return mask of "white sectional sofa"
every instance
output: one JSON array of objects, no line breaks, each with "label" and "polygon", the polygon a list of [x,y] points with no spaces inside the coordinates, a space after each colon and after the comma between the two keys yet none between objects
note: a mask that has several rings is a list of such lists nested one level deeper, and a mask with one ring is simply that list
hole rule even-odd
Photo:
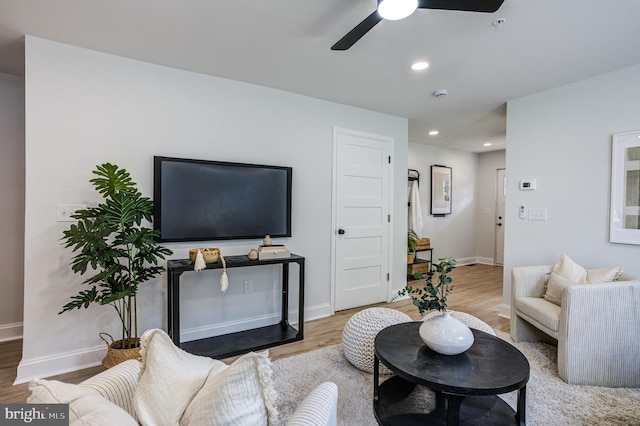
[{"label": "white sectional sofa", "polygon": [[[187,353],[174,346],[170,338],[161,329],[147,331],[141,338],[141,360],[127,360],[77,385],[51,380],[34,379],[30,384],[31,394],[27,403],[69,403],[69,425],[118,426],[138,425],[149,426],[196,426],[281,425],[276,406],[277,394],[273,386],[272,372],[267,352],[249,353],[228,365],[220,361]],[[286,426],[336,426],[338,387],[333,382],[324,382],[311,391],[286,421]]]}]

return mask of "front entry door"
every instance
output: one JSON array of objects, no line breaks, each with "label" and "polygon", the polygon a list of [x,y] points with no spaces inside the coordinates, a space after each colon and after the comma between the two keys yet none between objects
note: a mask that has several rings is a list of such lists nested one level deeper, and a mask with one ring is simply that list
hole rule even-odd
[{"label": "front entry door", "polygon": [[495,245],[495,259],[494,263],[497,265],[504,265],[504,248],[505,222],[505,207],[506,185],[506,169],[497,169],[497,182],[496,186],[497,190],[496,196]]},{"label": "front entry door", "polygon": [[334,213],[334,274],[335,280],[334,303],[335,311],[386,301],[388,292],[390,207],[390,153],[393,139],[342,129],[334,129],[335,160]]}]

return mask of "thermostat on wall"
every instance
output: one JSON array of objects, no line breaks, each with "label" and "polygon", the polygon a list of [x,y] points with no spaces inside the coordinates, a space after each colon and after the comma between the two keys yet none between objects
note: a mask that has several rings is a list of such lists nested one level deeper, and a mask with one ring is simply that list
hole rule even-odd
[{"label": "thermostat on wall", "polygon": [[536,189],[536,179],[524,179],[520,181],[520,190],[532,190]]}]

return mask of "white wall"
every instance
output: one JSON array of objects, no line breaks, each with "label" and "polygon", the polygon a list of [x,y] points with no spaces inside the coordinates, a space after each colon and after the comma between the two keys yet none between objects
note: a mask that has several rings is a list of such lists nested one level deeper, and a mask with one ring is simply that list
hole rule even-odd
[{"label": "white wall", "polygon": [[[482,262],[486,263],[493,264],[495,260],[495,247],[496,199],[497,169],[505,169],[506,155],[505,150],[496,151],[478,154],[477,198],[476,235],[477,239],[475,252]],[[508,229],[508,224],[503,220],[503,225],[506,233]]]},{"label": "white wall", "polygon": [[25,135],[24,128],[25,121],[24,102],[24,78],[0,73],[0,201],[0,257],[5,266],[0,276],[0,287],[2,294],[0,301],[0,341],[18,338],[22,335],[23,299],[23,270],[19,265],[23,265],[24,233],[24,171],[25,165],[24,142]]},{"label": "white wall", "polygon": [[[555,263],[562,253],[566,253],[580,265],[603,267],[622,265],[627,273],[640,275],[640,246],[608,243],[611,161],[611,134],[640,129],[640,65],[638,65],[509,102],[507,118],[507,208],[508,231],[506,235],[503,303],[510,304],[511,269],[515,266]],[[548,221],[531,221],[518,219],[518,207],[521,203],[528,207],[548,209]],[[536,191],[519,191],[518,186],[519,179],[537,178]]]},{"label": "white wall", "polygon": [[[293,237],[279,241],[306,258],[306,319],[330,315],[331,201],[332,135],[334,125],[394,138],[394,197],[392,217],[400,218],[393,223],[393,281],[403,280],[405,271],[407,120],[268,88],[158,66],[26,36],[26,123],[25,304],[23,359],[19,368],[17,381],[80,368],[99,362],[107,349],[96,336],[101,331],[115,332],[119,329],[111,307],[98,307],[56,315],[64,303],[80,288],[81,277],[72,274],[68,265],[71,252],[61,247],[59,239],[69,224],[56,222],[56,203],[95,203],[99,200],[88,182],[95,165],[109,160],[130,171],[144,194],[152,194],[152,156],[159,155],[292,166],[294,171],[293,206]],[[183,338],[189,339],[250,326],[272,319],[277,314],[279,269],[270,267],[229,270],[230,289],[224,296],[219,289],[219,273],[184,274],[182,288]],[[165,277],[142,286],[140,301],[141,329],[165,326]],[[196,246],[220,246],[225,254],[243,254],[260,243],[256,241],[171,244],[175,258],[187,258],[187,249]],[[254,294],[242,294],[242,280],[254,279]]]},{"label": "white wall", "polygon": [[[433,146],[410,142],[409,149],[408,168],[418,170],[420,174],[420,195],[424,226],[422,230],[422,236],[431,238],[431,245],[434,249],[433,254],[434,261],[443,257],[453,257],[461,263],[472,263],[477,261],[476,254],[476,217],[478,212],[476,196],[478,189],[477,181],[478,165],[478,154],[471,153],[442,147]],[[435,164],[447,166],[452,168],[452,214],[444,217],[434,217],[430,215],[430,166]]]}]

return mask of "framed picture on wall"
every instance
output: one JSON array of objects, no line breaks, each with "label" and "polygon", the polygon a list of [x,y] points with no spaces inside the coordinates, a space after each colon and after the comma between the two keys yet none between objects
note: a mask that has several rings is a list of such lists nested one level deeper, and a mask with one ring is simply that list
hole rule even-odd
[{"label": "framed picture on wall", "polygon": [[452,168],[450,167],[439,165],[431,165],[431,215],[436,216],[443,216],[451,214],[452,186]]},{"label": "framed picture on wall", "polygon": [[612,141],[611,194],[610,223],[610,243],[640,244],[640,131],[633,132],[613,134]]}]

